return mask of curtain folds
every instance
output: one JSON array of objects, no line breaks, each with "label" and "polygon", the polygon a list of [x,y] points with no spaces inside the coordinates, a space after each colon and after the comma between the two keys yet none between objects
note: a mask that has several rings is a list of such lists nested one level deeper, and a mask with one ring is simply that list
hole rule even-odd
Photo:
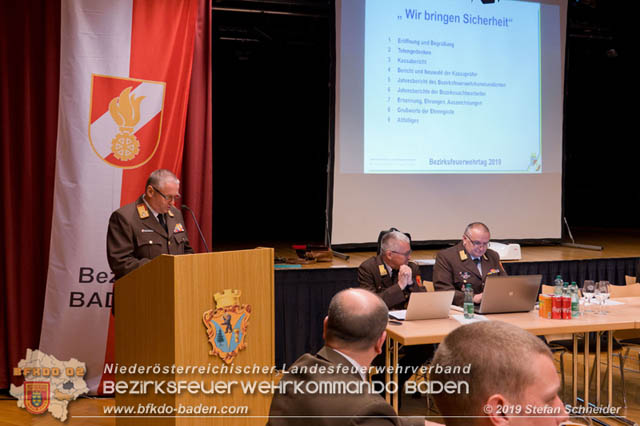
[{"label": "curtain folds", "polygon": [[[18,385],[22,382],[11,377],[12,369],[25,355],[27,348],[37,349],[39,345],[50,248],[57,138],[60,67],[60,37],[61,7],[59,1],[27,0],[23,2],[1,2],[0,7],[0,163],[2,178],[3,207],[0,211],[0,225],[3,236],[0,242],[0,389],[7,389],[11,383]],[[210,245],[211,239],[212,174],[211,53],[211,0],[199,0],[198,18],[182,167],[184,200],[194,211]],[[205,251],[189,213],[185,214],[190,239],[197,251]]]},{"label": "curtain folds", "polygon": [[43,0],[30,0],[22,2],[2,2],[0,9],[0,139],[3,205],[0,211],[1,232],[0,249],[0,389],[9,387],[12,369],[24,357],[27,348],[37,349],[39,342],[49,251],[52,216],[58,109],[60,24],[60,3]]},{"label": "curtain folds", "polygon": [[[193,210],[202,230],[208,246],[211,250],[212,230],[212,78],[211,44],[212,28],[212,0],[199,0],[194,52],[187,118],[183,159],[183,170],[182,174],[183,182],[184,203]],[[190,214],[185,212],[185,219],[190,241],[196,252],[205,252],[205,247]]]}]

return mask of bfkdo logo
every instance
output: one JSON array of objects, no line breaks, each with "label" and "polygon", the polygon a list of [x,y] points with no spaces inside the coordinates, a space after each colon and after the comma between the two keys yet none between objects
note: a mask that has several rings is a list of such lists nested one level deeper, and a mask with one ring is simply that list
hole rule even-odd
[{"label": "bfkdo logo", "polygon": [[95,153],[104,161],[112,166],[125,169],[137,168],[150,160],[158,147],[160,141],[165,91],[165,83],[152,81],[92,74],[90,114],[88,134],[90,143]]},{"label": "bfkdo logo", "polygon": [[50,400],[49,396],[50,394],[50,382],[28,381],[24,381],[24,390],[25,394],[24,399],[24,404],[27,411],[33,414],[41,414],[45,412],[49,406]]},{"label": "bfkdo logo", "polygon": [[25,378],[21,386],[10,385],[10,395],[17,399],[17,407],[26,409],[30,413],[36,415],[42,414],[48,411],[55,418],[63,422],[67,419],[69,402],[76,400],[80,396],[89,392],[87,385],[83,378],[86,372],[86,364],[74,358],[65,361],[61,361],[51,355],[35,350],[27,349],[27,354],[13,370],[13,376]]}]

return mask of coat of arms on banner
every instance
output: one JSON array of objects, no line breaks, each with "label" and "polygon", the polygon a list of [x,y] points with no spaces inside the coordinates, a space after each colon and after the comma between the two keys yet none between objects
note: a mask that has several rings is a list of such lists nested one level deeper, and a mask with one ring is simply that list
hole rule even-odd
[{"label": "coat of arms on banner", "polygon": [[160,139],[165,92],[165,83],[152,81],[92,74],[91,97],[88,134],[90,143],[95,153],[104,161],[112,166],[125,169],[137,168],[150,160],[158,147]]},{"label": "coat of arms on banner", "polygon": [[218,292],[214,296],[216,303],[216,309],[207,310],[203,315],[203,320],[207,329],[207,333],[212,349],[209,353],[211,355],[218,355],[225,363],[230,364],[237,355],[239,351],[246,347],[245,340],[249,318],[251,314],[251,305],[239,303],[241,294],[240,290],[225,289],[222,293]]},{"label": "coat of arms on banner", "polygon": [[27,411],[33,414],[41,414],[45,412],[49,406],[50,400],[50,382],[28,381],[24,381],[24,390],[25,394],[24,399],[24,404]]}]

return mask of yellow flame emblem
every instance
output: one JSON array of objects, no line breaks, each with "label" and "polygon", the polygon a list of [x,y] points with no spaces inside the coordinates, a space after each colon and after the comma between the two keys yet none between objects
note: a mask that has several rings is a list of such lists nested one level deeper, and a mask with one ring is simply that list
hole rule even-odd
[{"label": "yellow flame emblem", "polygon": [[114,155],[118,160],[125,161],[131,160],[137,156],[140,150],[140,143],[133,133],[135,125],[140,121],[140,103],[146,97],[142,96],[136,97],[130,93],[132,87],[128,87],[123,90],[118,97],[112,99],[109,104],[109,111],[112,118],[119,128],[119,132],[112,140],[112,151]]}]

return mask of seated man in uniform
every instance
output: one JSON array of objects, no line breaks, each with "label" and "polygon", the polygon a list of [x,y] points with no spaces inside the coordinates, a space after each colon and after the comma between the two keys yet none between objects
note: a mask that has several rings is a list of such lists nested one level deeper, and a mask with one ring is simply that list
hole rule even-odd
[{"label": "seated man in uniform", "polygon": [[455,246],[442,250],[437,254],[433,274],[434,287],[436,291],[455,290],[453,303],[462,307],[464,299],[464,288],[467,283],[471,284],[474,294],[474,303],[479,304],[482,298],[485,280],[488,275],[498,275],[503,276],[507,275],[500,262],[499,255],[488,247],[490,239],[490,232],[487,226],[480,222],[475,222],[468,225],[465,230],[461,241]]},{"label": "seated man in uniform", "polygon": [[388,311],[383,301],[373,293],[360,289],[347,289],[336,294],[332,299],[324,321],[323,334],[325,345],[316,355],[305,354],[296,361],[283,376],[271,403],[268,426],[283,425],[343,425],[347,424],[370,425],[426,425],[424,418],[399,418],[392,407],[379,395],[369,389],[367,372],[373,358],[381,352],[386,333]]},{"label": "seated man in uniform", "polygon": [[126,205],[113,212],[109,220],[107,239],[107,255],[109,264],[117,279],[136,269],[161,254],[190,254],[194,252],[189,242],[181,212],[174,206],[175,200],[179,198],[179,180],[170,170],[160,169],[151,173],[146,184],[144,193],[134,202]]},{"label": "seated man in uniform", "polygon": [[417,264],[409,261],[411,250],[409,238],[403,233],[396,231],[390,231],[383,236],[381,242],[381,254],[368,259],[361,264],[358,269],[358,280],[360,287],[376,293],[383,299],[390,310],[405,309],[411,292],[426,292],[421,280],[420,270]]},{"label": "seated man in uniform", "polygon": [[[363,262],[358,269],[358,279],[360,287],[375,293],[380,296],[390,310],[406,309],[411,292],[425,292],[418,265],[409,261],[411,250],[409,238],[403,233],[396,231],[392,231],[385,234],[381,240],[381,254],[370,258]],[[411,375],[409,367],[418,367],[424,364],[432,355],[434,350],[433,345],[415,345],[402,348],[403,356],[398,364],[402,367],[398,382],[402,388]],[[379,366],[384,365],[385,357],[381,355],[373,361],[373,365]],[[375,379],[382,379],[377,375]]]},{"label": "seated man in uniform", "polygon": [[[461,326],[452,331],[439,346],[432,363],[433,369],[430,378],[432,382],[460,384],[457,392],[446,392],[434,393],[435,402],[447,425],[558,425],[567,420],[567,414],[564,405],[558,396],[561,385],[550,350],[538,337],[516,326],[500,321],[484,321]],[[465,366],[469,366],[467,371],[463,370]]]}]

